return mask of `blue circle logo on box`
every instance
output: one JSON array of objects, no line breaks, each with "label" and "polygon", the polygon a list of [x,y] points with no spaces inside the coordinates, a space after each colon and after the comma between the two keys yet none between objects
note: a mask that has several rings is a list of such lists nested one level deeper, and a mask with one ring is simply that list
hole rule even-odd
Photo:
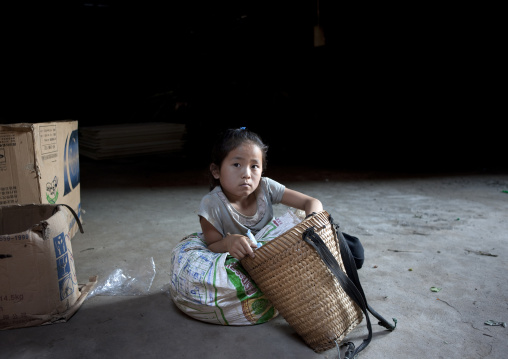
[{"label": "blue circle logo on box", "polygon": [[66,140],[64,152],[64,196],[71,192],[80,182],[79,156],[78,135],[78,131],[74,130]]}]

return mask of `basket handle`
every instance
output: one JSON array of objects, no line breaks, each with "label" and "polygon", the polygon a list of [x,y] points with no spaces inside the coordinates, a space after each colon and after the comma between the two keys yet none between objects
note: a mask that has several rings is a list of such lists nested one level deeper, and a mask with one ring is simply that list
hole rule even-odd
[{"label": "basket handle", "polygon": [[341,232],[337,230],[338,226],[333,223],[333,218],[329,216],[330,224],[335,232],[346,273],[343,272],[336,259],[330,251],[319,235],[315,232],[314,227],[310,227],[303,232],[302,236],[303,240],[312,246],[316,251],[323,261],[335,276],[341,286],[352,300],[358,305],[366,317],[368,332],[368,337],[355,349],[354,344],[349,341],[348,348],[346,352],[346,358],[353,358],[369,344],[372,338],[372,328],[369,316],[367,310],[380,320],[379,324],[392,331],[396,326],[397,320],[393,318],[395,325],[393,325],[383,318],[368,305],[363,290],[361,286],[352,255]]}]

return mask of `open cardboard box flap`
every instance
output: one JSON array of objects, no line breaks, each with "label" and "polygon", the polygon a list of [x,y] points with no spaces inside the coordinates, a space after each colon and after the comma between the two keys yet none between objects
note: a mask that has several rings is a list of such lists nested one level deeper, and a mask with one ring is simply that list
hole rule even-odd
[{"label": "open cardboard box flap", "polygon": [[69,205],[30,204],[6,206],[0,208],[0,329],[7,329],[40,325],[66,321],[77,311],[97,282],[97,276],[90,277],[87,285],[78,285],[72,251],[69,218],[74,216],[82,233],[83,232],[79,218]]}]

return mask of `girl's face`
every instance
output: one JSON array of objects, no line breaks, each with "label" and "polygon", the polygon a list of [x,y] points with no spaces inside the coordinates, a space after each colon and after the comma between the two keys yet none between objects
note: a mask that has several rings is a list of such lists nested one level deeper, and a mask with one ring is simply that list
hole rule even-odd
[{"label": "girl's face", "polygon": [[212,168],[212,174],[215,178],[220,180],[221,186],[223,191],[230,200],[236,200],[250,195],[257,189],[262,175],[262,150],[252,142],[248,142],[241,145],[229,153],[223,161],[220,169]]}]

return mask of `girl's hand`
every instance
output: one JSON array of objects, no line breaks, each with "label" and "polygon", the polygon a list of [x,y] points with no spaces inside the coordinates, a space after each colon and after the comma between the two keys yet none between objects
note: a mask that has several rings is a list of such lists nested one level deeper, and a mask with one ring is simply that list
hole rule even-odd
[{"label": "girl's hand", "polygon": [[222,253],[229,252],[234,257],[239,260],[243,259],[247,255],[254,257],[253,248],[255,249],[258,247],[253,243],[252,243],[248,237],[241,235],[228,233],[225,237],[220,233],[204,218],[200,217],[200,222],[204,236],[208,249],[215,253]]},{"label": "girl's hand", "polygon": [[253,258],[255,257],[253,250],[253,248],[257,248],[254,243],[252,243],[248,237],[242,235],[236,234],[229,234],[223,239],[226,243],[226,247],[228,252],[234,257],[239,260],[243,259],[247,255]]}]

